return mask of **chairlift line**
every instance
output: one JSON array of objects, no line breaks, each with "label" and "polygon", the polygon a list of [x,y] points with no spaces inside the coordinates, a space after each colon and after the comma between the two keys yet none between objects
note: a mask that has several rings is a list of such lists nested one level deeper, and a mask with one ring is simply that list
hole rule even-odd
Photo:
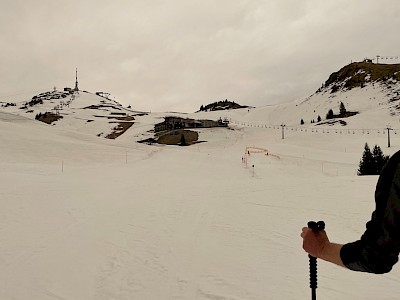
[{"label": "chairlift line", "polygon": [[384,60],[390,60],[397,59],[400,57],[398,56],[384,56],[376,55],[376,61],[377,65],[379,63],[379,59]]},{"label": "chairlift line", "polygon": [[[359,134],[366,135],[375,134],[379,135],[383,134],[387,134],[386,131],[387,128],[346,128],[348,129],[340,128],[330,128],[322,127],[318,128],[310,127],[304,127],[288,126],[283,124],[279,125],[267,124],[262,124],[248,123],[232,120],[232,122],[247,127],[271,129],[277,130],[281,129],[283,133],[290,130],[297,132],[302,132],[319,133],[319,132],[328,134],[332,133],[339,134]],[[400,128],[390,128],[389,130],[393,131],[396,136],[399,130],[400,132]]]}]

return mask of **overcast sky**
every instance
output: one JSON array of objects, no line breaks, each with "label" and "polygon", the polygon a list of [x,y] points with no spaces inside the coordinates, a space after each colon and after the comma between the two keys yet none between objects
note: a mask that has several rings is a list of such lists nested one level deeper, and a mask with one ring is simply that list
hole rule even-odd
[{"label": "overcast sky", "polygon": [[111,93],[111,97],[125,105],[131,104],[134,109],[150,111],[173,111],[194,112],[201,106],[215,101],[227,99],[246,105],[260,106],[297,100],[308,96],[317,90],[330,74],[351,62],[378,55],[387,56],[400,56],[400,0],[171,0],[167,1],[161,0],[62,0],[0,0],[0,54],[1,59],[0,98],[43,89],[50,90],[55,86],[60,89],[66,86],[74,87],[76,66],[79,73],[79,88],[90,92],[103,91]]}]

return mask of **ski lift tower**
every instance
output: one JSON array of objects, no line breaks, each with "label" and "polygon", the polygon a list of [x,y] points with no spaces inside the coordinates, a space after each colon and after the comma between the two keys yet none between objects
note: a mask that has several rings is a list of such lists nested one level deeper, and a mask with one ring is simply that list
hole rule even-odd
[{"label": "ski lift tower", "polygon": [[391,145],[390,142],[390,131],[393,130],[390,125],[389,123],[386,128],[387,129],[388,141],[388,147],[389,149]]},{"label": "ski lift tower", "polygon": [[282,123],[280,126],[282,127],[282,139],[284,139],[284,130],[286,126],[286,125]]}]

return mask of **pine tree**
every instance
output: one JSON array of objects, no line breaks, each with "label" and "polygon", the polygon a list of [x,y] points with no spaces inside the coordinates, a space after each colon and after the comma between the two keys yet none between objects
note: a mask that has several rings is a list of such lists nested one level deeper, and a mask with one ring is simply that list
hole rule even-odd
[{"label": "pine tree", "polygon": [[320,115],[318,115],[317,120],[317,122],[321,122],[321,119]]},{"label": "pine tree", "polygon": [[359,168],[357,173],[359,176],[366,175],[376,175],[376,170],[377,170],[375,162],[375,160],[367,143],[366,143],[364,147],[364,150],[362,158],[359,164]]},{"label": "pine tree", "polygon": [[300,124],[303,125],[304,125],[304,120],[302,118]]},{"label": "pine tree", "polygon": [[375,162],[376,174],[376,175],[380,175],[382,169],[388,160],[389,158],[389,156],[385,156],[382,151],[380,147],[377,145],[375,145],[372,152],[373,157]]},{"label": "pine tree", "polygon": [[343,116],[345,115],[347,111],[344,104],[342,103],[344,102],[340,102],[340,115]]},{"label": "pine tree", "polygon": [[326,117],[326,119],[332,119],[334,115],[333,111],[334,110],[330,109],[327,114]]}]

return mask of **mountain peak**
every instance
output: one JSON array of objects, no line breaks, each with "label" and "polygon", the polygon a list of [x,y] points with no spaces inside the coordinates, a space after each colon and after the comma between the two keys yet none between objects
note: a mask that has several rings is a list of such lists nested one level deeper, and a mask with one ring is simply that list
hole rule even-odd
[{"label": "mountain peak", "polygon": [[249,106],[243,106],[237,103],[234,102],[236,101],[228,101],[227,99],[223,101],[218,101],[207,105],[205,106],[201,106],[199,111],[211,111],[226,110],[235,109],[246,108]]},{"label": "mountain peak", "polygon": [[390,85],[395,83],[400,82],[400,64],[377,64],[365,61],[363,62],[357,62],[349,64],[338,71],[331,74],[327,81],[324,84],[317,92],[328,91],[331,93],[335,93],[341,90],[350,90],[357,87],[363,88],[369,83],[378,82]]}]

